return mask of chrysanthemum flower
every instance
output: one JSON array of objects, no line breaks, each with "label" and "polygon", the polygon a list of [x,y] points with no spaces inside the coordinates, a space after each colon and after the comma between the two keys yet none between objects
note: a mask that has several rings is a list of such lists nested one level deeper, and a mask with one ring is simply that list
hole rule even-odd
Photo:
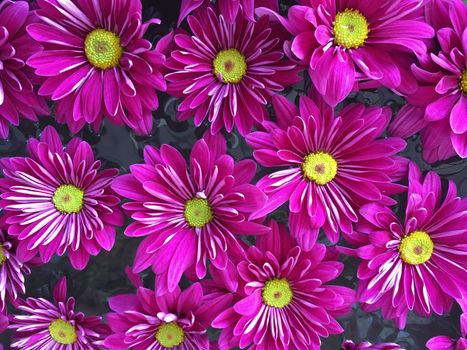
[{"label": "chrysanthemum flower", "polygon": [[309,250],[316,240],[320,228],[323,228],[329,239],[335,243],[339,237],[339,229],[349,234],[352,230],[352,223],[357,222],[357,208],[366,203],[374,201],[389,204],[396,202],[387,196],[402,190],[402,186],[391,183],[404,168],[405,162],[394,154],[405,148],[405,142],[399,138],[380,138],[391,117],[390,108],[371,107],[367,108],[362,104],[348,106],[340,112],[338,117],[334,117],[332,108],[322,105],[322,110],[308,97],[301,97],[299,109],[284,97],[277,96],[272,100],[279,124],[264,123],[267,132],[253,132],[247,136],[248,143],[255,149],[254,157],[264,167],[288,167],[263,177],[256,185],[269,196],[268,204],[255,213],[253,217],[261,217],[288,201],[290,212],[289,220],[291,231],[304,249]]},{"label": "chrysanthemum flower", "polygon": [[461,315],[460,319],[461,337],[458,339],[454,339],[447,336],[437,336],[432,338],[426,343],[426,347],[430,350],[463,350],[467,349],[467,314],[465,313]]},{"label": "chrysanthemum flower", "polygon": [[450,180],[446,196],[442,198],[441,180],[436,173],[430,172],[423,178],[417,166],[412,163],[409,167],[409,184],[405,219],[403,225],[388,207],[378,203],[364,205],[359,211],[363,218],[357,225],[356,231],[346,238],[358,247],[355,253],[345,247],[340,249],[355,255],[363,260],[358,269],[359,287],[359,299],[363,304],[362,308],[366,311],[372,311],[381,308],[383,317],[393,319],[400,328],[404,328],[408,312],[413,309],[418,315],[428,317],[434,312],[440,315],[450,310],[454,298],[463,298],[467,289],[467,242],[466,238],[467,226],[467,200],[456,197],[456,188],[454,183]]},{"label": "chrysanthemum flower", "polygon": [[[418,88],[414,93],[407,96],[408,101],[414,109],[422,109],[419,113],[400,113],[396,119],[397,126],[392,128],[392,133],[396,135],[413,134],[421,130],[424,159],[431,163],[457,155],[463,158],[467,157],[467,8],[461,0],[435,0],[426,5],[426,20],[436,29],[436,35],[431,53],[421,56],[418,65],[412,65],[412,71],[418,82]],[[425,120],[425,125],[419,122],[419,129],[413,129],[414,121]]]},{"label": "chrysanthemum flower", "polygon": [[29,9],[29,4],[25,1],[15,1],[5,0],[0,3],[0,125],[0,138],[8,138],[10,124],[18,126],[20,116],[24,117],[30,120],[37,121],[37,114],[48,114],[48,108],[43,98],[38,97],[33,85],[37,80],[34,75],[33,70],[26,66],[26,62],[29,57],[40,50],[40,45],[32,40],[26,31],[26,26],[38,20]]},{"label": "chrysanthemum flower", "polygon": [[55,253],[62,255],[67,251],[71,263],[77,269],[82,269],[87,265],[90,255],[96,256],[102,249],[110,250],[114,244],[116,232],[115,227],[123,224],[123,216],[118,206],[119,200],[109,186],[118,174],[118,169],[100,170],[101,162],[95,160],[91,147],[88,143],[76,138],[70,141],[65,149],[56,130],[49,126],[43,131],[39,140],[31,138],[27,144],[29,157],[1,158],[0,165],[4,176],[0,181],[2,220],[8,227],[8,233],[18,239],[17,255],[22,262],[39,253],[43,262],[48,262]]},{"label": "chrysanthemum flower", "polygon": [[213,320],[213,327],[223,329],[221,339],[219,346],[221,350],[227,350],[238,345],[242,348],[264,350],[268,349],[301,350],[320,349],[320,338],[344,332],[334,317],[343,315],[350,311],[356,293],[349,288],[326,284],[341,273],[343,264],[326,256],[326,246],[317,243],[309,253],[301,250],[283,227],[279,227],[276,222],[271,222],[272,235],[259,237],[256,246],[249,247],[246,258],[237,265],[238,275],[238,288],[236,297],[241,299]]},{"label": "chrysanthemum flower", "polygon": [[174,148],[163,144],[159,150],[151,146],[146,147],[144,153],[145,164],[131,165],[131,174],[119,176],[112,186],[117,193],[131,200],[123,205],[135,221],[126,228],[125,233],[129,237],[150,236],[141,243],[136,254],[134,268],[136,273],[151,266],[156,274],[156,284],[158,295],[175,289],[184,271],[195,264],[196,274],[200,279],[206,275],[206,259],[210,259],[214,266],[225,270],[229,255],[242,250],[241,244],[235,234],[261,234],[270,232],[268,227],[248,221],[249,214],[263,206],[267,196],[249,182],[254,178],[256,167],[252,160],[244,160],[237,163],[226,152],[225,139],[220,135],[211,136],[208,131],[203,139],[196,142],[191,153],[189,171],[183,156]]},{"label": "chrysanthemum flower", "polygon": [[28,298],[24,301],[20,299],[17,309],[24,314],[18,314],[10,315],[10,324],[8,328],[15,331],[13,336],[14,341],[10,346],[24,350],[97,350],[102,348],[103,339],[109,334],[109,330],[107,326],[101,323],[101,317],[97,316],[86,316],[81,312],[74,311],[75,303],[75,299],[71,297],[67,299],[67,293],[66,278],[62,278],[57,284],[54,289],[54,303],[42,298]]},{"label": "chrysanthemum flower", "polygon": [[166,75],[169,93],[184,99],[178,107],[178,118],[184,120],[194,116],[195,125],[199,126],[207,115],[211,125],[211,131],[217,134],[224,126],[229,133],[235,124],[242,136],[250,131],[255,121],[260,122],[267,117],[266,105],[270,100],[271,95],[300,80],[295,65],[283,56],[280,28],[271,25],[267,17],[260,18],[257,22],[249,21],[239,9],[234,23],[227,23],[222,15],[218,15],[211,7],[197,11],[195,16],[190,16],[187,20],[194,35],[182,33],[175,34],[171,54],[166,63],[170,73]]},{"label": "chrysanthemum flower", "polygon": [[109,306],[113,312],[106,315],[113,334],[106,338],[104,345],[109,349],[162,350],[168,349],[179,350],[206,350],[210,349],[207,328],[214,317],[219,313],[221,305],[213,305],[204,303],[202,287],[197,283],[192,285],[182,292],[178,287],[172,292],[156,297],[155,291],[141,287],[137,289],[137,294],[126,294],[114,296],[109,299]]},{"label": "chrysanthemum flower", "polygon": [[[422,39],[433,38],[433,29],[427,24],[423,22],[421,8],[424,0],[380,0],[372,1],[336,0],[323,1],[301,0],[302,5],[292,6],[289,10],[287,20],[269,10],[265,10],[279,19],[285,27],[294,37],[290,49],[293,54],[309,66],[310,77],[319,92],[330,105],[335,106],[349,94],[358,81],[375,80],[385,87],[402,90],[409,89],[399,67],[398,54],[406,52],[424,53],[427,49]],[[266,12],[261,8],[260,13]]]},{"label": "chrysanthemum flower", "polygon": [[373,344],[369,342],[364,342],[357,344],[350,340],[348,340],[343,343],[341,348],[344,350],[404,350],[404,348],[400,347],[398,344],[394,343],[387,343]]},{"label": "chrysanthemum flower", "polygon": [[[150,134],[152,127],[152,111],[158,108],[158,99],[154,89],[165,90],[165,82],[159,69],[165,58],[156,50],[151,50],[151,43],[143,38],[149,23],[142,24],[141,13],[141,2],[137,0],[76,1],[38,0],[38,16],[42,19],[42,23],[31,24],[28,28],[29,34],[44,46],[44,50],[30,57],[28,64],[35,68],[37,75],[47,77],[39,90],[40,95],[49,96],[56,103],[56,118],[61,123],[66,123],[72,132],[76,133],[87,123],[91,124],[96,132],[99,128],[104,117],[117,124],[124,123],[140,134]],[[152,23],[159,22],[153,19]]]},{"label": "chrysanthemum flower", "polygon": [[[254,21],[254,8],[261,6],[270,8],[275,11],[279,11],[278,0],[220,0],[217,2],[220,12],[228,23],[234,22],[238,12],[242,11],[239,7],[243,7],[244,14],[249,20]],[[178,23],[178,26],[187,15],[201,6],[201,5],[209,3],[209,0],[182,0],[181,5]]]}]

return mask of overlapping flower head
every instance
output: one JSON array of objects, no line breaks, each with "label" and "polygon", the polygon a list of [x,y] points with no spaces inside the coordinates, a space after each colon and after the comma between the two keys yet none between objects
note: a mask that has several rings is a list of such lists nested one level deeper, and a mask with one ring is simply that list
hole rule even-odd
[{"label": "overlapping flower head", "polygon": [[17,254],[19,260],[26,261],[38,253],[43,262],[48,262],[54,254],[63,255],[66,251],[74,268],[82,269],[87,265],[90,255],[96,256],[102,249],[109,250],[113,247],[116,233],[115,226],[123,225],[123,216],[118,206],[120,201],[109,186],[118,174],[118,169],[109,169],[101,170],[101,162],[95,160],[91,147],[88,143],[78,138],[72,139],[64,149],[57,131],[50,126],[44,129],[39,140],[32,138],[27,142],[28,157],[0,158],[0,164],[4,177],[0,179],[2,221],[8,228],[8,234],[18,239]]},{"label": "overlapping flower head", "polygon": [[156,286],[158,295],[173,291],[177,286],[184,271],[193,266],[198,278],[203,278],[206,274],[206,260],[209,259],[216,268],[225,269],[229,255],[235,255],[242,250],[242,244],[235,235],[240,234],[266,234],[270,230],[261,224],[249,221],[249,215],[263,206],[267,198],[260,190],[250,183],[255,174],[256,166],[252,160],[245,160],[235,163],[233,158],[226,154],[226,143],[224,137],[220,135],[211,136],[208,131],[203,138],[195,143],[192,150],[188,168],[184,157],[174,148],[168,145],[162,145],[160,150],[148,145],[144,151],[145,163],[132,165],[129,174],[120,176],[113,184],[113,190],[130,200],[122,206],[135,221],[126,228],[125,235],[132,237],[148,236],[140,245],[136,254],[134,266],[135,272],[139,272],[151,266],[156,274]]},{"label": "overlapping flower head", "polygon": [[298,5],[290,7],[287,18],[282,18],[275,12],[261,10],[260,14],[266,12],[278,18],[284,26],[294,37],[289,50],[303,62],[309,66],[309,75],[316,88],[330,105],[334,106],[348,96],[353,89],[358,90],[358,82],[373,80],[386,87],[403,91],[411,90],[415,87],[400,72],[404,69],[396,57],[405,53],[423,53],[427,50],[424,40],[433,37],[433,29],[422,20],[424,0],[379,0],[375,1],[337,0],[300,0]]},{"label": "overlapping flower head", "polygon": [[419,64],[412,64],[412,71],[418,82],[418,88],[414,93],[407,96],[408,106],[399,114],[391,128],[393,134],[407,137],[421,130],[421,135],[424,158],[431,163],[457,155],[463,158],[467,157],[467,8],[461,0],[435,0],[426,5],[426,20],[435,30],[435,38],[428,53],[419,57]]},{"label": "overlapping flower head", "polygon": [[[213,327],[223,329],[218,343],[221,350],[227,350],[236,347],[261,350],[272,349],[294,350],[320,349],[321,338],[344,331],[334,317],[348,313],[355,298],[354,290],[345,287],[326,284],[340,275],[344,265],[334,259],[324,245],[316,244],[310,252],[303,251],[285,229],[271,220],[272,235],[258,237],[256,246],[250,246],[245,257],[237,265],[238,274],[224,274],[225,281],[221,277],[217,281],[221,290],[225,284],[237,286],[234,296],[235,303],[219,315],[213,322]],[[209,289],[213,287],[211,282]]]},{"label": "overlapping flower head", "polygon": [[467,314],[463,313],[460,318],[460,328],[461,334],[460,338],[456,339],[451,338],[447,336],[437,336],[432,338],[427,342],[426,347],[430,350],[463,350],[467,348]]},{"label": "overlapping flower head", "polygon": [[235,124],[239,132],[244,135],[250,131],[255,123],[268,119],[266,105],[271,100],[271,95],[300,80],[297,74],[298,70],[292,62],[284,58],[282,51],[283,37],[282,28],[272,25],[267,17],[263,17],[254,22],[248,19],[240,8],[233,23],[227,23],[223,15],[219,15],[211,6],[196,11],[195,15],[188,17],[188,23],[193,34],[175,31],[173,43],[167,58],[166,65],[170,73],[165,76],[168,82],[168,93],[183,99],[178,108],[177,116],[181,121],[193,117],[195,123],[198,127],[206,117],[211,123],[211,133],[217,133],[223,128],[230,132]]},{"label": "overlapping flower head", "polygon": [[416,165],[411,163],[409,167],[409,182],[405,218],[402,224],[390,208],[379,203],[366,204],[359,209],[363,219],[357,224],[356,231],[345,238],[359,247],[353,252],[346,248],[342,248],[343,252],[349,253],[362,259],[357,275],[359,279],[358,295],[365,311],[381,309],[384,317],[395,321],[399,328],[405,328],[408,312],[412,310],[417,314],[426,317],[434,313],[441,315],[450,310],[454,299],[460,299],[465,295],[467,288],[467,247],[465,243],[465,234],[467,230],[467,200],[457,197],[455,184],[450,180],[446,194],[443,199],[440,177],[435,173],[430,171],[424,178]]},{"label": "overlapping flower head", "polygon": [[8,137],[10,125],[18,125],[20,116],[33,121],[37,121],[37,115],[48,115],[48,108],[43,98],[37,96],[36,90],[33,85],[38,82],[38,78],[33,74],[33,70],[25,64],[30,56],[40,50],[40,44],[34,43],[26,31],[26,27],[30,24],[38,20],[33,13],[29,11],[29,4],[25,1],[15,1],[5,0],[0,3],[0,137],[4,139]]},{"label": "overlapping flower head", "polygon": [[404,171],[406,161],[394,155],[405,148],[405,142],[399,138],[381,138],[382,133],[390,121],[391,113],[389,108],[367,107],[361,104],[354,104],[345,108],[335,117],[332,108],[322,103],[318,105],[309,97],[301,97],[298,109],[292,102],[281,96],[277,96],[272,100],[278,124],[269,122],[263,124],[265,130],[251,133],[247,137],[248,144],[254,149],[254,157],[264,167],[283,167],[263,177],[256,185],[269,196],[268,204],[252,216],[261,217],[289,200],[289,222],[292,233],[304,249],[309,250],[316,240],[321,227],[332,243],[337,242],[340,230],[346,233],[352,232],[352,224],[358,221],[357,211],[359,206],[374,201],[387,204],[395,204],[394,200],[388,196],[403,190],[402,186],[393,183]]},{"label": "overlapping flower head", "polygon": [[405,349],[401,347],[397,344],[393,343],[385,343],[373,344],[369,342],[364,342],[356,344],[352,341],[351,340],[347,340],[341,345],[342,350],[403,350]]},{"label": "overlapping flower head", "polygon": [[17,308],[20,313],[11,315],[9,329],[14,330],[14,341],[10,346],[23,350],[96,350],[101,349],[104,338],[110,333],[108,327],[102,323],[102,318],[98,316],[86,316],[81,312],[75,310],[75,299],[71,297],[67,298],[67,283],[66,278],[62,278],[57,284],[54,289],[52,302],[43,298],[34,298],[30,297],[24,300],[20,300]]},{"label": "overlapping flower head", "polygon": [[87,124],[91,124],[94,130],[98,132],[104,117],[117,124],[126,124],[139,134],[149,134],[152,129],[152,111],[158,108],[158,100],[155,89],[164,90],[166,86],[160,68],[164,60],[163,55],[156,50],[151,50],[151,43],[143,37],[150,23],[160,23],[155,19],[143,24],[141,17],[141,2],[137,0],[102,0],[98,1],[80,0],[69,1],[47,0],[38,0],[38,15],[42,21],[28,27],[29,34],[43,45],[44,49],[29,59],[28,64],[35,68],[37,75],[45,77],[45,81],[41,86],[39,94],[57,101],[55,110],[57,120],[61,123],[66,123],[72,132],[77,132]]}]

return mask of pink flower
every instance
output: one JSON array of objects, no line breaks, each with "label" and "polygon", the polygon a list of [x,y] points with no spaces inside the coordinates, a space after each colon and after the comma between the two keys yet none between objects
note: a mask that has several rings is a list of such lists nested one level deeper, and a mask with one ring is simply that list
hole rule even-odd
[{"label": "pink flower", "polygon": [[445,336],[437,336],[432,338],[426,343],[426,347],[430,350],[465,350],[467,347],[467,314],[465,313],[460,316],[461,337],[458,339],[453,339],[449,337]]},{"label": "pink flower", "polygon": [[43,22],[33,24],[28,27],[29,34],[44,46],[43,51],[35,54],[27,62],[36,69],[36,75],[46,77],[38,93],[50,97],[56,103],[56,117],[59,123],[66,123],[73,133],[79,132],[86,123],[92,124],[93,130],[98,131],[105,116],[115,123],[127,125],[140,134],[149,134],[152,129],[152,111],[158,108],[158,100],[155,89],[165,90],[165,82],[159,70],[164,60],[163,55],[156,50],[151,50],[151,43],[143,37],[150,23],[159,23],[156,19],[142,25],[141,2],[137,0],[102,0],[98,1],[78,0],[70,1],[46,0],[37,0],[39,7],[37,13]]},{"label": "pink flower", "polygon": [[136,294],[125,294],[113,296],[109,300],[109,305],[113,312],[106,316],[113,333],[105,339],[104,346],[111,349],[152,350],[163,350],[167,349],[180,350],[210,350],[207,329],[211,321],[219,312],[223,305],[215,305],[204,302],[203,293],[201,285],[197,283],[182,291],[177,287],[174,291],[157,297],[153,290],[139,287]]},{"label": "pink flower", "polygon": [[86,316],[81,312],[74,311],[75,303],[75,299],[71,297],[67,299],[66,295],[67,293],[66,278],[62,278],[55,287],[54,292],[54,303],[42,298],[28,298],[25,300],[19,300],[19,304],[16,308],[23,313],[19,314],[10,315],[10,324],[8,328],[15,331],[13,335],[14,341],[10,346],[24,350],[97,350],[102,348],[101,346],[105,337],[109,332],[108,327],[101,323],[101,317],[95,316]]},{"label": "pink flower", "polygon": [[433,37],[433,29],[422,21],[421,7],[425,0],[380,0],[372,1],[336,0],[300,0],[301,5],[290,7],[287,20],[271,10],[258,9],[259,14],[267,13],[277,17],[294,38],[289,50],[305,64],[309,65],[309,74],[313,83],[326,102],[333,106],[344,100],[353,89],[358,90],[357,82],[373,80],[386,87],[404,91],[412,89],[403,75],[405,61],[400,61],[396,58],[412,52],[421,53],[426,51],[425,39]]},{"label": "pink flower", "polygon": [[146,146],[144,154],[145,164],[137,164],[130,167],[131,174],[119,176],[112,186],[116,192],[131,200],[123,206],[135,221],[126,228],[125,235],[132,237],[148,236],[140,245],[136,254],[134,266],[135,272],[140,272],[152,265],[153,270],[156,274],[156,285],[158,295],[175,290],[183,272],[194,265],[197,278],[203,278],[206,274],[206,259],[219,269],[225,269],[230,254],[236,254],[242,250],[242,243],[236,238],[237,234],[262,234],[270,232],[268,228],[248,220],[249,215],[263,206],[267,197],[258,189],[250,183],[255,174],[256,167],[254,161],[246,160],[235,163],[233,158],[226,154],[225,139],[220,135],[213,136],[207,133],[204,138],[196,142],[191,153],[189,170],[183,157],[175,148],[163,144],[159,150],[151,146]]},{"label": "pink flower", "polygon": [[344,350],[404,350],[404,348],[401,348],[398,344],[392,343],[387,343],[373,344],[369,342],[364,342],[357,344],[350,340],[348,340],[343,343],[341,348]]},{"label": "pink flower", "polygon": [[[230,279],[237,278],[238,288],[233,296],[236,302],[213,320],[213,327],[222,329],[219,344],[220,350],[227,350],[237,346],[241,348],[264,350],[270,349],[297,350],[320,349],[320,337],[326,337],[330,334],[338,334],[344,331],[334,317],[343,315],[349,312],[355,299],[355,292],[349,288],[327,284],[341,273],[343,264],[330,258],[324,245],[316,244],[311,252],[304,252],[284,229],[271,220],[272,236],[262,236],[258,237],[256,246],[249,246],[246,257],[237,265],[238,275],[230,274]],[[223,285],[222,279],[216,283]]]},{"label": "pink flower", "polygon": [[18,126],[20,116],[30,120],[37,121],[37,115],[41,114],[45,115],[49,113],[47,106],[43,98],[38,97],[34,88],[33,84],[37,82],[33,72],[25,63],[31,55],[40,50],[41,46],[33,41],[26,31],[26,26],[38,20],[29,9],[29,4],[25,1],[15,1],[5,0],[0,3],[0,137],[4,139],[8,137],[10,124]]},{"label": "pink flower", "polygon": [[358,224],[355,232],[346,236],[347,240],[357,246],[356,252],[344,247],[340,250],[363,259],[358,269],[359,286],[358,291],[359,300],[363,303],[362,309],[366,311],[382,310],[383,317],[393,319],[399,328],[404,329],[408,312],[412,310],[420,316],[427,317],[434,313],[441,315],[449,311],[454,299],[463,298],[467,289],[467,243],[466,239],[467,225],[467,200],[457,197],[455,184],[450,181],[445,199],[441,193],[441,180],[435,172],[430,172],[423,178],[417,166],[411,162],[409,169],[409,181],[405,219],[403,225],[389,208],[379,203],[368,204],[361,207],[360,212],[363,218]]},{"label": "pink flower", "polygon": [[405,168],[405,160],[394,155],[405,148],[405,142],[399,138],[380,138],[391,118],[390,108],[366,107],[361,104],[350,105],[342,110],[336,118],[331,107],[321,103],[319,108],[309,97],[302,97],[298,108],[284,97],[276,95],[272,100],[278,123],[267,122],[263,124],[265,131],[251,133],[247,137],[248,143],[255,149],[254,157],[262,165],[266,167],[282,168],[262,178],[256,185],[269,196],[268,203],[253,215],[253,218],[261,217],[289,201],[289,222],[292,233],[305,250],[310,250],[317,238],[321,227],[332,243],[337,242],[340,230],[346,233],[352,232],[352,224],[358,221],[357,209],[364,204],[375,201],[390,205],[396,202],[387,196],[402,191],[403,187],[391,182],[401,177]]},{"label": "pink flower", "polygon": [[406,113],[402,110],[393,122],[397,125],[391,126],[390,132],[394,135],[407,137],[421,130],[421,136],[424,159],[431,163],[457,155],[463,158],[467,157],[467,8],[461,0],[433,0],[426,6],[426,18],[436,31],[436,35],[433,47],[428,54],[419,56],[419,65],[412,65],[412,71],[418,82],[418,88],[414,93],[407,96],[411,113]]},{"label": "pink flower", "polygon": [[193,116],[196,126],[200,125],[207,116],[211,124],[211,133],[218,133],[224,126],[229,133],[235,124],[242,135],[248,133],[256,122],[260,122],[268,118],[266,106],[274,93],[281,91],[287,86],[297,82],[301,79],[297,74],[298,70],[292,62],[284,58],[282,51],[283,35],[280,27],[271,25],[267,17],[260,18],[257,22],[249,21],[240,10],[233,23],[226,23],[224,17],[216,13],[211,6],[198,11],[187,19],[193,35],[182,32],[176,32],[166,65],[170,73],[166,75],[169,93],[184,99],[178,107],[178,118],[183,121]]},{"label": "pink flower", "polygon": [[29,157],[21,157],[1,158],[0,164],[4,177],[0,179],[2,221],[8,228],[8,233],[18,239],[17,255],[20,261],[27,261],[38,252],[43,262],[48,262],[55,253],[62,255],[67,251],[71,263],[75,269],[82,269],[87,265],[90,255],[96,256],[103,248],[109,251],[113,246],[116,234],[115,227],[123,224],[123,215],[118,207],[119,199],[111,190],[110,185],[118,173],[117,169],[100,170],[101,162],[95,160],[90,144],[78,138],[72,139],[65,149],[56,130],[49,126],[44,129],[39,140],[32,138],[27,143]]}]

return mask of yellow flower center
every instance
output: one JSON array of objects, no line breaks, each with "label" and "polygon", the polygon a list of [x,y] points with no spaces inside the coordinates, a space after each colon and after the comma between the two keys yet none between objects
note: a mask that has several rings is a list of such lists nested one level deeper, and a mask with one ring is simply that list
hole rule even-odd
[{"label": "yellow flower center", "polygon": [[464,70],[461,76],[460,77],[460,81],[459,85],[461,90],[465,93],[467,94],[467,70]]},{"label": "yellow flower center", "polygon": [[191,227],[203,227],[213,219],[213,213],[208,201],[206,199],[194,198],[187,201],[185,205],[184,215],[187,222]]},{"label": "yellow flower center", "polygon": [[48,328],[50,335],[57,343],[67,345],[74,344],[77,340],[77,336],[75,327],[71,324],[61,319],[56,320],[52,321]]},{"label": "yellow flower center", "polygon": [[2,244],[0,244],[0,266],[3,265],[3,264],[7,259],[4,253],[4,249]]},{"label": "yellow flower center", "polygon": [[278,308],[283,308],[290,304],[293,297],[293,293],[289,283],[286,279],[271,279],[265,283],[265,285],[262,291],[262,295],[263,303],[268,306]]},{"label": "yellow flower center", "polygon": [[357,48],[363,45],[368,36],[369,31],[367,19],[357,10],[347,9],[342,12],[337,13],[333,25],[333,31],[335,43],[349,49],[352,48]]},{"label": "yellow flower center", "polygon": [[337,168],[338,168],[336,160],[329,154],[324,152],[314,152],[316,153],[311,153],[306,156],[302,164],[302,170],[305,177],[309,180],[314,182],[319,185],[324,185],[333,180],[337,173]]},{"label": "yellow flower center", "polygon": [[172,348],[178,346],[184,342],[184,332],[182,328],[175,322],[169,323],[164,323],[159,326],[156,333],[155,337],[158,342],[162,346],[166,348]]},{"label": "yellow flower center", "polygon": [[219,52],[213,62],[213,68],[215,76],[221,81],[227,83],[238,83],[241,81],[247,70],[247,66],[245,58],[238,50],[234,49],[229,49],[227,50],[223,50]]},{"label": "yellow flower center", "polygon": [[399,251],[401,259],[406,263],[412,265],[416,265],[423,264],[431,258],[434,246],[433,242],[430,237],[426,232],[422,231],[415,231],[402,238],[401,242],[399,246]]},{"label": "yellow flower center", "polygon": [[56,190],[52,198],[52,201],[56,209],[63,213],[69,214],[74,213],[79,213],[82,209],[84,201],[84,191],[77,187],[73,185],[60,185]]},{"label": "yellow flower center", "polygon": [[93,66],[104,70],[115,67],[117,66],[122,55],[123,51],[121,46],[120,39],[115,33],[102,29],[95,29],[87,35],[84,44],[84,49],[87,59]]}]

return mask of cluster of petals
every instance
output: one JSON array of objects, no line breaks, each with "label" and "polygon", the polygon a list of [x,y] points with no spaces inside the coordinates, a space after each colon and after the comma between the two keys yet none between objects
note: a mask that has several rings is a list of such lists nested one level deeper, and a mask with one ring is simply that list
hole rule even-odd
[{"label": "cluster of petals", "polygon": [[345,341],[344,341],[341,347],[342,350],[404,350],[404,348],[400,347],[398,344],[394,343],[385,343],[373,344],[367,341],[356,344],[352,341],[351,340],[347,340]]},{"label": "cluster of petals", "polygon": [[426,343],[426,347],[430,350],[462,350],[467,348],[467,314],[463,313],[460,318],[460,331],[461,335],[458,339],[454,339],[447,336],[436,336],[432,338]]}]

